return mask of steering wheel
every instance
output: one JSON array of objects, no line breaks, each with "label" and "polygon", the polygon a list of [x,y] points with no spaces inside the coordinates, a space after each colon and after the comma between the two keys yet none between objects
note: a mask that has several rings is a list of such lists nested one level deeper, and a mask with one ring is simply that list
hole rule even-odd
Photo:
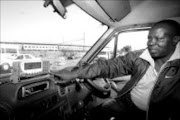
[{"label": "steering wheel", "polygon": [[106,84],[106,85],[103,86],[103,87],[96,84],[93,80],[87,79],[84,80],[84,83],[86,86],[87,87],[90,89],[92,89],[93,92],[92,93],[97,96],[101,98],[105,98],[109,97],[111,90],[111,85],[108,79],[104,78],[100,78],[98,79],[103,79]]},{"label": "steering wheel", "polygon": [[[97,96],[102,98],[106,98],[109,97],[111,90],[111,85],[108,79],[103,78],[99,78],[94,80],[92,79],[93,80],[88,79],[84,79],[83,82],[86,87],[91,90],[93,94]],[[76,83],[76,80],[64,81],[58,80],[61,79],[59,76],[53,73],[50,74],[54,76],[52,77],[56,80],[55,81],[54,80],[55,84],[62,86],[68,86],[68,85]],[[103,86],[101,86],[97,84],[94,82],[96,80],[103,80],[106,84]]]}]

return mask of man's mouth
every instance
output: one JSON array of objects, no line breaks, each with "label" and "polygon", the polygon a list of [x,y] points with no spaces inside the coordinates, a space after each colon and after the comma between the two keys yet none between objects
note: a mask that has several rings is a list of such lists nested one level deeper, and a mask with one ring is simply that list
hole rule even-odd
[{"label": "man's mouth", "polygon": [[157,52],[157,50],[155,49],[150,49],[151,54],[152,53]]},{"label": "man's mouth", "polygon": [[157,51],[157,49],[151,48],[149,48],[149,52],[152,53],[156,53]]}]

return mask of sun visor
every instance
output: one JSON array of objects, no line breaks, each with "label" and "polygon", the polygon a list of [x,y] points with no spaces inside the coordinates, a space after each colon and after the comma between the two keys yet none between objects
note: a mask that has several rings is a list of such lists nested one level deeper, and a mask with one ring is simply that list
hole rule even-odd
[{"label": "sun visor", "polygon": [[128,14],[131,10],[130,5],[128,0],[96,0],[97,2],[100,6],[113,21],[119,21]]}]

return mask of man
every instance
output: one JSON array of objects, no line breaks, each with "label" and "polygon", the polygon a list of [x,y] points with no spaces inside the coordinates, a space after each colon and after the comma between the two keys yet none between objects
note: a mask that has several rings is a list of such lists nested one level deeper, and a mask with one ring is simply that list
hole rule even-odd
[{"label": "man", "polygon": [[101,119],[105,118],[105,119],[109,116],[120,117],[120,119],[131,119],[135,117],[138,117],[143,114],[146,114],[146,119],[151,120],[169,120],[170,117],[172,120],[176,119],[180,119],[180,115],[178,115],[180,108],[180,41],[180,25],[176,22],[172,20],[163,20],[154,24],[151,29],[148,36],[147,49],[146,49],[140,53],[130,52],[124,56],[118,57],[112,60],[100,61],[84,68],[79,69],[75,71],[71,72],[57,73],[58,76],[65,80],[70,80],[76,78],[86,78],[103,77],[112,78],[127,75],[131,75],[132,77],[118,94],[117,98],[108,101],[104,103],[97,109],[95,109],[93,113],[95,117],[92,119]]}]

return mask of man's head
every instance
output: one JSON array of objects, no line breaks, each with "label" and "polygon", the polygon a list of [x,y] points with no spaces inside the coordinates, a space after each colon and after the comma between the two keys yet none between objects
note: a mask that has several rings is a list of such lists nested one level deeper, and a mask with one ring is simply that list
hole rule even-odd
[{"label": "man's head", "polygon": [[166,58],[168,59],[173,53],[176,47],[176,45],[180,39],[180,24],[178,22],[171,20],[163,20],[154,24],[149,33],[148,37],[148,41],[147,43],[149,52],[153,59],[161,59]]}]

